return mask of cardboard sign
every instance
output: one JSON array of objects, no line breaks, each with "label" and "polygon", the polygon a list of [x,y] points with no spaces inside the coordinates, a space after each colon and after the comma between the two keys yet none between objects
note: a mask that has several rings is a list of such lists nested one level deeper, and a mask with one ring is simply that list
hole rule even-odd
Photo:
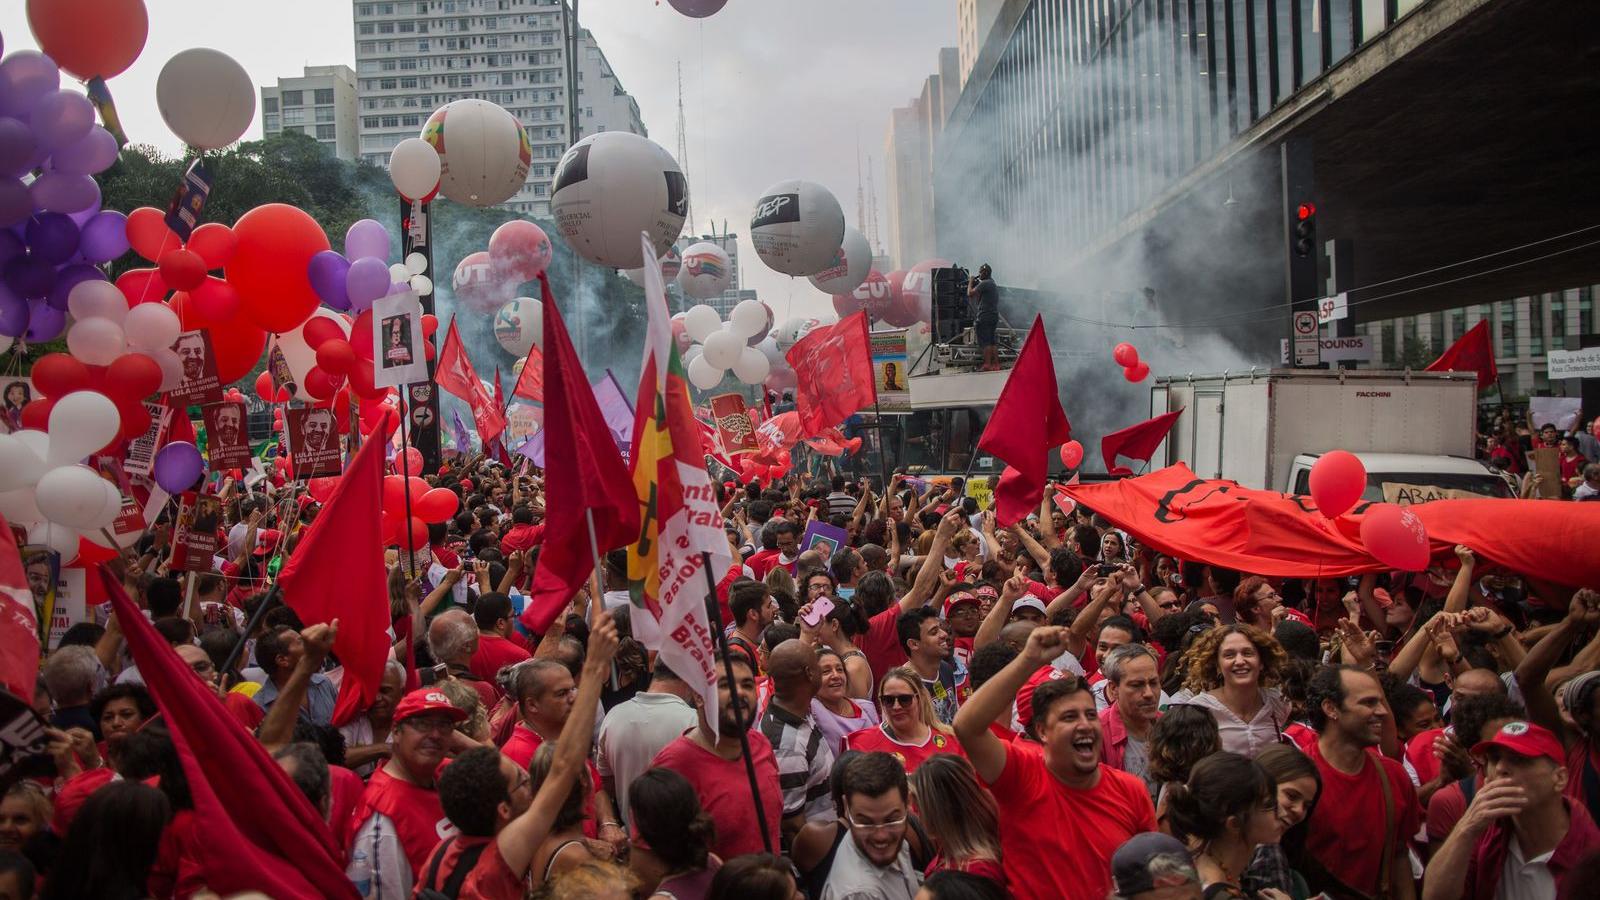
[{"label": "cardboard sign", "polygon": [[848,546],[848,533],[843,529],[821,522],[811,521],[807,525],[802,537],[802,552],[818,549],[826,560],[841,547]]},{"label": "cardboard sign", "polygon": [[123,468],[127,475],[149,477],[152,473],[156,449],[164,443],[164,437],[172,417],[173,409],[161,403],[145,400],[144,406],[151,419],[151,423],[146,432],[130,442],[127,456],[123,464]]},{"label": "cardboard sign", "polygon": [[213,566],[213,556],[223,544],[217,533],[222,520],[221,499],[214,495],[187,492],[182,495],[179,514],[173,537],[175,550],[173,568],[185,571],[211,572]]},{"label": "cardboard sign", "polygon": [[383,297],[374,302],[372,311],[373,335],[374,384],[379,387],[394,387],[428,380],[422,323],[423,310],[415,294],[407,292]]},{"label": "cardboard sign", "polygon": [[1558,499],[1561,495],[1561,483],[1559,451],[1555,448],[1539,448],[1531,451],[1528,455],[1534,471],[1542,476],[1538,491],[1538,496],[1549,499]]},{"label": "cardboard sign", "polygon": [[743,396],[736,393],[728,393],[709,398],[712,420],[718,429],[720,442],[727,456],[752,453],[758,449],[754,426]]},{"label": "cardboard sign", "polygon": [[292,473],[295,480],[338,475],[342,470],[340,444],[334,413],[327,409],[300,407],[288,409],[285,417]]},{"label": "cardboard sign", "polygon": [[911,413],[908,374],[907,334],[905,330],[872,332],[870,336],[871,356],[878,401],[876,412],[884,414],[907,414]]},{"label": "cardboard sign", "polygon": [[169,396],[174,403],[183,405],[212,403],[222,400],[222,392],[210,332],[205,330],[182,332],[170,348],[178,355],[184,375],[178,386],[169,392]]},{"label": "cardboard sign", "polygon": [[1399,505],[1409,505],[1443,499],[1482,499],[1484,495],[1465,490],[1445,488],[1437,486],[1390,482],[1382,482],[1383,502]]},{"label": "cardboard sign", "polygon": [[206,434],[206,442],[209,470],[213,472],[248,468],[253,457],[247,434],[245,405],[241,402],[225,402],[204,405],[202,412]]}]

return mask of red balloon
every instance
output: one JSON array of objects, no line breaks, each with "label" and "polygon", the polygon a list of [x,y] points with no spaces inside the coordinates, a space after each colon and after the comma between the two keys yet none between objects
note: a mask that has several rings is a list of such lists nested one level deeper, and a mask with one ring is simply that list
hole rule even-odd
[{"label": "red balloon", "polygon": [[170,305],[180,318],[181,327],[185,330],[206,329],[211,335],[214,357],[217,363],[219,380],[224,384],[236,381],[248,373],[260,358],[267,339],[266,332],[255,326],[243,314],[227,319],[212,319],[201,313],[189,294],[180,293],[173,296]]},{"label": "red balloon", "polygon": [[31,375],[35,388],[42,394],[49,397],[58,397],[74,391],[91,388],[91,375],[87,366],[77,359],[65,353],[46,354],[34,364]]},{"label": "red balloon", "polygon": [[307,489],[310,496],[319,502],[326,503],[331,497],[339,482],[339,477],[318,477],[309,479]]},{"label": "red balloon", "polygon": [[107,367],[104,381],[107,392],[113,397],[140,400],[159,391],[163,380],[163,373],[159,364],[152,358],[140,353],[126,353],[116,359]]},{"label": "red balloon", "polygon": [[335,320],[322,316],[314,316],[306,321],[302,331],[302,335],[307,346],[313,350],[320,348],[325,342],[336,339],[344,341],[345,333]]},{"label": "red balloon", "polygon": [[1362,463],[1354,454],[1341,450],[1335,450],[1322,455],[1312,466],[1309,475],[1309,489],[1314,502],[1322,515],[1331,519],[1347,513],[1361,498],[1367,486],[1366,472]]},{"label": "red balloon", "polygon": [[488,243],[488,253],[494,273],[500,279],[517,283],[530,281],[547,268],[552,259],[553,251],[550,239],[538,225],[525,219],[514,219],[503,224],[494,231]]},{"label": "red balloon", "polygon": [[151,418],[143,403],[139,400],[129,400],[121,398],[111,397],[118,410],[121,426],[120,437],[125,440],[133,439],[145,433],[150,426]]},{"label": "red balloon", "polygon": [[1140,361],[1135,364],[1124,369],[1124,375],[1127,381],[1135,383],[1141,382],[1149,376],[1150,369],[1147,363]]},{"label": "red balloon", "polygon": [[383,480],[382,495],[382,506],[386,513],[401,510],[405,502],[406,481],[403,475],[386,475]]},{"label": "red balloon", "polygon": [[389,410],[390,414],[385,417],[385,411],[381,410],[371,414],[363,413],[361,421],[364,437],[369,438],[374,437],[380,422],[386,422],[381,439],[389,441],[398,430],[399,426],[399,417],[397,411]]},{"label": "red balloon", "polygon": [[254,384],[255,390],[259,398],[268,403],[287,402],[290,398],[288,392],[280,387],[275,397],[272,390],[272,380],[269,372],[263,370],[256,378]]},{"label": "red balloon", "polygon": [[352,323],[348,341],[354,351],[359,358],[369,363],[373,362],[373,339],[371,310],[367,310],[356,316]]},{"label": "red balloon", "polygon": [[1060,457],[1064,466],[1069,469],[1075,469],[1082,463],[1084,455],[1084,449],[1080,442],[1072,439],[1060,447]]},{"label": "red balloon", "polygon": [[186,245],[186,249],[198,254],[203,260],[208,271],[222,269],[231,258],[237,247],[237,240],[231,228],[225,224],[214,222],[204,224],[195,229]]},{"label": "red balloon", "polygon": [[354,350],[348,342],[341,338],[323,342],[316,350],[317,367],[333,375],[344,377],[358,362]]},{"label": "red balloon", "polygon": [[435,314],[424,313],[422,317],[422,325],[424,336],[430,336],[434,335],[438,327],[438,320]]},{"label": "red balloon", "polygon": [[908,274],[907,270],[896,270],[884,276],[888,291],[888,296],[874,308],[874,304],[869,302],[862,303],[871,317],[899,327],[907,327],[915,321],[906,321],[902,304],[902,290]]},{"label": "red balloon", "polygon": [[186,249],[174,249],[164,252],[160,259],[159,268],[162,279],[175,290],[190,291],[199,286],[206,278],[206,263],[198,254]]},{"label": "red balloon", "polygon": [[454,515],[459,506],[459,496],[447,488],[433,488],[425,493],[412,507],[416,516],[430,523],[442,523]]},{"label": "red balloon", "polygon": [[366,400],[375,400],[384,397],[390,390],[386,387],[379,387],[374,384],[374,372],[372,362],[364,360],[357,360],[345,373],[352,391],[359,397]]},{"label": "red balloon", "polygon": [[55,398],[40,397],[31,401],[22,407],[20,418],[22,426],[29,429],[46,430],[50,413],[55,402]]},{"label": "red balloon", "polygon": [[1140,361],[1136,348],[1129,342],[1120,342],[1113,348],[1112,355],[1115,362],[1125,368],[1134,366]]},{"label": "red balloon", "polygon": [[330,400],[339,388],[342,379],[337,380],[319,367],[313,366],[306,374],[303,387],[308,395],[317,400]]},{"label": "red balloon", "polygon": [[62,69],[84,81],[97,77],[109,79],[127,69],[139,55],[145,44],[148,31],[148,17],[143,0],[27,0],[27,14],[30,27],[42,51]]},{"label": "red balloon", "polygon": [[115,284],[124,295],[130,307],[145,302],[159,302],[165,298],[170,289],[163,279],[157,268],[140,268],[126,271],[116,279]]},{"label": "red balloon", "polygon": [[418,548],[429,546],[428,524],[414,515],[409,521],[409,543],[405,545],[408,551],[413,551]]},{"label": "red balloon", "polygon": [[158,262],[167,251],[180,248],[183,244],[166,223],[164,211],[151,207],[139,207],[128,214],[125,230],[131,247],[150,262]]},{"label": "red balloon", "polygon": [[239,300],[237,291],[223,279],[207,275],[196,288],[188,293],[197,312],[211,321],[226,321],[235,318],[239,308]]},{"label": "red balloon", "polygon": [[260,330],[282,333],[292,330],[312,315],[321,301],[309,282],[308,265],[314,254],[329,249],[329,242],[320,225],[305,212],[288,204],[270,203],[255,208],[244,214],[233,227],[238,246],[226,267],[226,278],[239,292],[242,315]]},{"label": "red balloon", "polygon": [[1409,508],[1387,503],[1379,503],[1368,507],[1361,518],[1360,533],[1363,545],[1370,554],[1386,565],[1408,572],[1418,572],[1427,568],[1431,555],[1431,548],[1424,524]]},{"label": "red balloon", "polygon": [[424,344],[425,356],[425,360],[431,362],[435,360],[436,352],[432,340],[425,339]]}]

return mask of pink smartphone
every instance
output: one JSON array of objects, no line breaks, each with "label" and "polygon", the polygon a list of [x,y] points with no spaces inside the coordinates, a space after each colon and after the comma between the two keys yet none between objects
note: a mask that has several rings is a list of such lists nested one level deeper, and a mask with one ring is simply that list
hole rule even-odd
[{"label": "pink smartphone", "polygon": [[802,621],[809,627],[816,628],[827,614],[836,606],[831,598],[824,596],[813,602],[810,612],[801,617]]}]

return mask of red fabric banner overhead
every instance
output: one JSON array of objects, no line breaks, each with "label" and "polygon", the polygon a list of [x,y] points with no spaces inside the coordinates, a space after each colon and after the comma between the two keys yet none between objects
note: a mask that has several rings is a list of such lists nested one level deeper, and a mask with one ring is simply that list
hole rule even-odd
[{"label": "red fabric banner overhead", "polygon": [[829,427],[838,425],[858,411],[875,403],[877,396],[872,364],[868,326],[865,313],[855,313],[833,325],[815,327],[788,351],[786,357],[796,374],[795,398],[804,436],[818,435]]},{"label": "red fabric banner overhead", "polygon": [[1427,367],[1425,371],[1473,371],[1477,373],[1477,386],[1480,391],[1495,383],[1498,374],[1492,346],[1488,320],[1484,319],[1457,339],[1438,359]]},{"label": "red fabric banner overhead", "polygon": [[[1388,569],[1364,549],[1358,533],[1365,502],[1333,522],[1318,513],[1310,497],[1244,488],[1231,481],[1201,479],[1181,463],[1143,476],[1104,483],[1060,486],[1058,492],[1091,509],[1157,552],[1255,574],[1290,577],[1330,577]],[[1486,498],[1431,501],[1410,507],[1424,523],[1436,561],[1452,557],[1455,544],[1464,544],[1488,562],[1562,586],[1600,585],[1600,554],[1593,552],[1593,536],[1600,532],[1600,504]],[[1565,597],[1548,599],[1565,604]]]},{"label": "red fabric banner overhead", "polygon": [[1116,464],[1116,457],[1121,456],[1147,463],[1170,431],[1183,410],[1179,409],[1103,436],[1101,443],[1102,455],[1108,473],[1112,475],[1131,475],[1133,470]]}]

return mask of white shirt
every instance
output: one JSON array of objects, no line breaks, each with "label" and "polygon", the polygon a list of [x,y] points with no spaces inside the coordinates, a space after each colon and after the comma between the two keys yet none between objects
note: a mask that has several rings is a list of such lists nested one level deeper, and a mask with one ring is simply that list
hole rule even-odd
[{"label": "white shirt", "polygon": [[1217,722],[1222,750],[1237,753],[1253,759],[1268,747],[1276,743],[1283,727],[1289,724],[1290,706],[1275,690],[1261,690],[1262,705],[1249,722],[1242,720],[1223,704],[1219,698],[1206,690],[1196,694],[1187,702],[1208,709]]},{"label": "white shirt", "polygon": [[1513,833],[1510,837],[1508,852],[1505,860],[1497,893],[1498,900],[1548,900],[1556,895],[1556,886],[1548,864],[1553,855],[1553,849],[1530,860],[1524,860],[1517,836]]},{"label": "white shirt", "polygon": [[879,867],[864,856],[857,847],[853,837],[847,835],[840,845],[819,900],[913,900],[922,882],[922,876],[911,865],[909,848],[903,843],[895,863],[888,867]]},{"label": "white shirt", "polygon": [[695,709],[676,695],[642,691],[629,700],[612,708],[602,720],[598,738],[599,757],[597,765],[602,778],[610,777],[615,787],[612,797],[625,821],[628,815],[628,788],[634,779],[646,770],[657,753],[698,721]]}]

